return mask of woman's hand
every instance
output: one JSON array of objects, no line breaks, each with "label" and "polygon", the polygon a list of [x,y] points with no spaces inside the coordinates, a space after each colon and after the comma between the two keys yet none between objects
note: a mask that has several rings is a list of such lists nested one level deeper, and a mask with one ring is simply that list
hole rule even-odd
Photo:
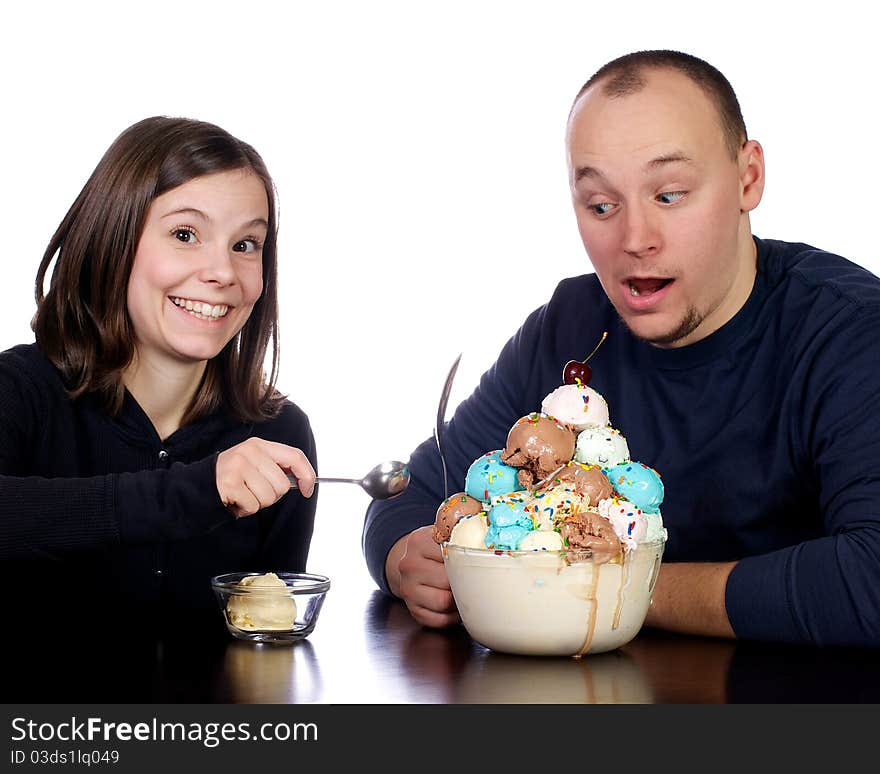
[{"label": "woman's hand", "polygon": [[292,487],[286,473],[291,472],[297,482],[297,486],[305,497],[310,497],[314,489],[316,474],[308,459],[300,449],[287,445],[253,437],[219,454],[216,465],[216,483],[219,496],[224,504],[237,518],[250,515],[277,502]]}]

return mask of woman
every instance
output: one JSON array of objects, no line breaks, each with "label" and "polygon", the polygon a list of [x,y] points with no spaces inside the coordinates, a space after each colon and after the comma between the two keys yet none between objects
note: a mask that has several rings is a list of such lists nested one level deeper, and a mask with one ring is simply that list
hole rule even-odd
[{"label": "woman", "polygon": [[[53,624],[63,614],[86,626],[127,619],[153,620],[152,613],[210,611],[219,619],[209,580],[214,574],[239,570],[304,570],[314,521],[314,441],[306,414],[276,392],[277,346],[276,218],[273,183],[258,153],[217,126],[192,120],[157,117],[142,120],[122,133],[107,151],[49,243],[36,277],[35,344],[17,346],[0,355],[0,554],[19,615],[35,625]],[[267,350],[273,357],[268,380],[262,371]],[[43,283],[54,259],[55,263],[46,293]],[[289,492],[288,471],[300,490]]]}]

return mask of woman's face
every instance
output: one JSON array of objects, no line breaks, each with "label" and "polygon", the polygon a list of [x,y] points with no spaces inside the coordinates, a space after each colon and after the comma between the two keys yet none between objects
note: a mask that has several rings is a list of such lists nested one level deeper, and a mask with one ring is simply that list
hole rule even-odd
[{"label": "woman's face", "polygon": [[186,363],[202,362],[215,357],[244,325],[262,291],[262,247],[268,231],[268,201],[263,182],[247,168],[197,177],[157,197],[151,204],[134,259],[127,290],[127,308],[134,327],[138,358],[158,364],[170,360]]}]

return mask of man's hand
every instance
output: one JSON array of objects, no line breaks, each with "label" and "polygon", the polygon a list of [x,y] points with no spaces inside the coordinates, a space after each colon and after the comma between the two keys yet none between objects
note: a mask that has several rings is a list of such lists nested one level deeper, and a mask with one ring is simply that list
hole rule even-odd
[{"label": "man's hand", "polygon": [[297,479],[297,486],[305,497],[311,497],[315,483],[315,472],[304,453],[298,448],[256,437],[252,437],[219,454],[216,463],[216,485],[223,504],[237,517],[247,516],[273,504],[290,490],[291,484],[287,476],[287,470]]},{"label": "man's hand", "polygon": [[680,633],[731,638],[735,636],[726,613],[725,596],[727,579],[736,562],[708,563],[662,563],[646,620],[646,625]]},{"label": "man's hand", "polygon": [[415,530],[399,539],[389,552],[385,566],[387,579],[393,594],[404,600],[414,619],[423,625],[436,628],[448,627],[460,621],[449,584],[439,545],[432,538],[432,524]]}]

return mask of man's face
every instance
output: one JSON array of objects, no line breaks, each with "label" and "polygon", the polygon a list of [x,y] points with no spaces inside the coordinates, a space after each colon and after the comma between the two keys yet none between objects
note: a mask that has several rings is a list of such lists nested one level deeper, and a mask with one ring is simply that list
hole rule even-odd
[{"label": "man's face", "polygon": [[567,143],[570,182],[580,235],[603,288],[623,321],[636,336],[662,347],[683,346],[709,335],[733,317],[749,297],[755,276],[755,253],[746,212],[758,204],[764,180],[760,145],[750,141],[734,160],[724,141],[717,109],[703,91],[687,77],[673,70],[649,70],[642,74],[647,84],[633,95],[611,99],[602,93],[602,81],[589,89],[576,104],[569,121]]}]

